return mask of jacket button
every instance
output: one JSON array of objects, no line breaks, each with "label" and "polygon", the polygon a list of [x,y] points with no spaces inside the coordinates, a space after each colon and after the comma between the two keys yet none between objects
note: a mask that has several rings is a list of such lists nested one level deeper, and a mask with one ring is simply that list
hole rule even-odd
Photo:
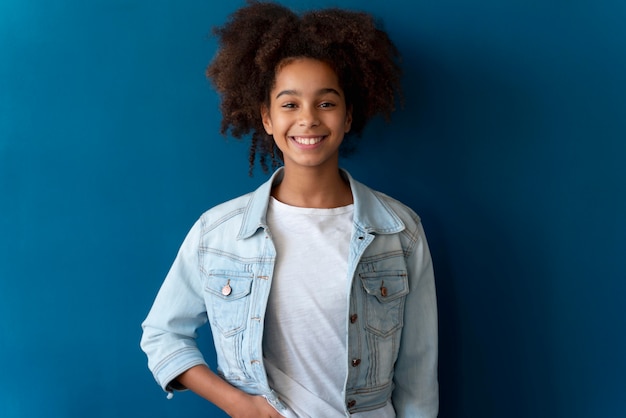
[{"label": "jacket button", "polygon": [[353,359],[352,362],[352,366],[355,367],[359,366],[361,362],[361,359]]},{"label": "jacket button", "polygon": [[353,324],[357,321],[358,317],[358,315],[356,314],[352,314],[350,317],[350,322]]},{"label": "jacket button", "polygon": [[355,400],[351,400],[347,403],[347,407],[349,408],[353,408],[356,404],[356,401]]},{"label": "jacket button", "polygon": [[228,281],[223,287],[221,291],[222,295],[227,296],[228,296],[232,293],[232,289],[230,285],[230,278]]},{"label": "jacket button", "polygon": [[387,288],[383,286],[382,288],[381,286],[380,292],[381,290],[381,295],[382,297],[386,297],[388,293],[387,290]]}]

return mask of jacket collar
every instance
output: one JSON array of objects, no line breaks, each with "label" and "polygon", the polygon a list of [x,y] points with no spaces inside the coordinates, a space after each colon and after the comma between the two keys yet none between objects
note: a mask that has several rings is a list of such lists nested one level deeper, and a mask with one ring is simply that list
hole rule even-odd
[{"label": "jacket collar", "polygon": [[[400,232],[406,227],[398,216],[389,206],[387,202],[382,200],[372,189],[353,179],[349,173],[342,169],[341,174],[349,181],[354,201],[354,213],[353,222],[356,227],[367,233],[380,234],[391,234]],[[273,185],[281,182],[284,175],[284,170],[281,166],[269,179],[253,192],[244,212],[242,224],[237,239],[246,239],[255,234],[259,228],[267,228],[266,216]]]}]

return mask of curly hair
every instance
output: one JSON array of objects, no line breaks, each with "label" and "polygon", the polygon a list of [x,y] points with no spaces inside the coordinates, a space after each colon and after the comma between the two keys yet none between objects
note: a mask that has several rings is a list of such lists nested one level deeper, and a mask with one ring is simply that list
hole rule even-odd
[{"label": "curly hair", "polygon": [[276,3],[248,0],[248,4],[232,14],[224,26],[215,28],[213,32],[218,38],[220,48],[205,72],[222,98],[220,108],[222,114],[221,133],[239,138],[252,133],[249,153],[250,175],[257,159],[265,173],[269,170],[268,159],[274,168],[282,157],[271,136],[266,134],[260,115],[261,104],[269,105],[271,91],[274,86],[276,72],[285,61],[291,58],[312,58],[325,62],[335,71],[346,98],[346,105],[352,112],[352,127],[341,146],[342,155],[354,148],[354,138],[360,136],[367,122],[378,113],[388,120],[395,108],[396,97],[401,97],[400,81],[401,71],[398,64],[400,57],[397,49],[385,32],[378,27],[372,16],[366,13],[333,8],[309,11],[299,15],[287,8]]}]

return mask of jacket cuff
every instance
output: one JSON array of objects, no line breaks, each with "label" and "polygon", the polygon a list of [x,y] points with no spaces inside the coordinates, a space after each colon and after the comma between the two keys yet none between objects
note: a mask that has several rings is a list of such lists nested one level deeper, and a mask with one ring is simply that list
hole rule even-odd
[{"label": "jacket cuff", "polygon": [[185,390],[186,388],[176,381],[176,378],[186,371],[195,366],[200,365],[208,366],[198,350],[190,347],[186,347],[173,353],[156,365],[153,373],[156,380],[163,390],[170,393],[176,390]]}]

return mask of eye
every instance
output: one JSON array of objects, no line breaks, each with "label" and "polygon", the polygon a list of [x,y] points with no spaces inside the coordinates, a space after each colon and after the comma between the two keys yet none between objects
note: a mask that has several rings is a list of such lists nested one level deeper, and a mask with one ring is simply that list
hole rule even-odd
[{"label": "eye", "polygon": [[335,107],[335,104],[331,102],[323,102],[318,106],[321,108],[330,108]]},{"label": "eye", "polygon": [[296,107],[296,104],[291,102],[287,102],[282,104],[281,107],[287,109],[292,109]]}]

